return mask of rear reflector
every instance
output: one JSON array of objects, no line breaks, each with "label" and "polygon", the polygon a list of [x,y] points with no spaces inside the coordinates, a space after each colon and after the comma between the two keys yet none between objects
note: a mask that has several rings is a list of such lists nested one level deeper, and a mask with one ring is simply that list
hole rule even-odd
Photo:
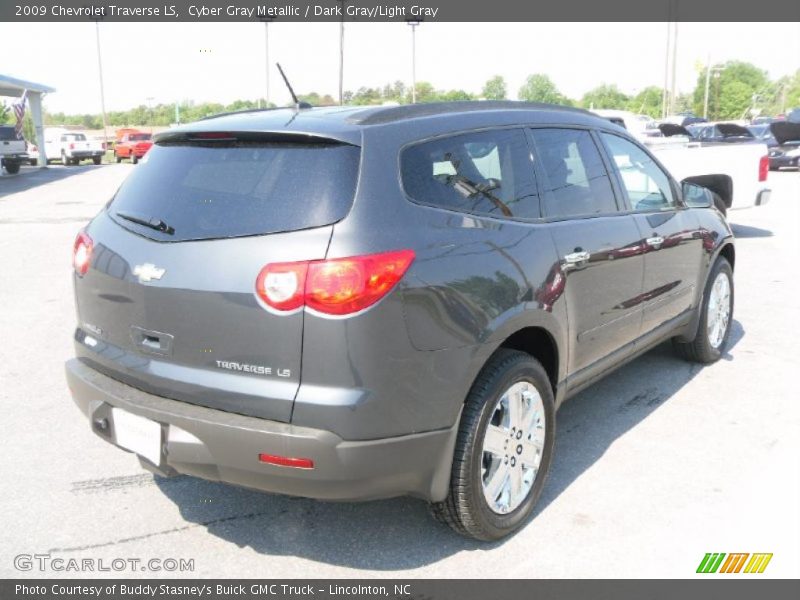
[{"label": "rear reflector", "polygon": [[259,456],[259,461],[268,464],[287,467],[306,469],[314,469],[314,464],[313,460],[306,458],[286,457],[262,453]]},{"label": "rear reflector", "polygon": [[767,181],[768,177],[769,169],[769,156],[762,156],[759,163],[759,182]]},{"label": "rear reflector", "polygon": [[90,265],[93,247],[93,240],[82,230],[76,237],[73,248],[73,266],[76,272],[79,276],[83,276],[88,270]]},{"label": "rear reflector", "polygon": [[415,258],[413,250],[400,250],[383,253],[336,259],[269,264],[261,270],[256,281],[256,294],[271,310],[286,313],[306,307],[322,315],[345,316],[362,311],[376,303],[388,293],[402,278]]}]

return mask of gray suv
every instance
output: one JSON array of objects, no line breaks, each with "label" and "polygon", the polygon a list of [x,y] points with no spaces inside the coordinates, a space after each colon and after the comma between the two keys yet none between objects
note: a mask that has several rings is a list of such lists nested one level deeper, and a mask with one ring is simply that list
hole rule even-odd
[{"label": "gray suv", "polygon": [[556,408],[566,399],[639,354],[670,338],[681,356],[706,364],[718,359],[726,346],[732,319],[734,249],[732,233],[705,190],[689,182],[677,183],[652,155],[621,128],[580,110],[523,103],[480,102],[398,106],[255,111],[217,116],[159,134],[151,151],[75,241],[73,262],[78,325],[74,335],[76,357],[65,365],[72,396],[100,438],[139,455],[143,467],[165,476],[181,473],[272,492],[332,500],[363,500],[409,494],[430,501],[434,515],[464,535],[484,540],[499,539],[523,525],[540,495],[553,456]]}]

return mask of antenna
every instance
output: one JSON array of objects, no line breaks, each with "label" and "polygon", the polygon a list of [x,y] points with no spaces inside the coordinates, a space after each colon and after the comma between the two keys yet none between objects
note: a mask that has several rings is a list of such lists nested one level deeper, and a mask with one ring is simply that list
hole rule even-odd
[{"label": "antenna", "polygon": [[295,106],[295,110],[305,109],[313,107],[309,103],[305,102],[300,102],[297,97],[291,85],[280,64],[281,63],[275,63],[287,87],[294,102]]}]

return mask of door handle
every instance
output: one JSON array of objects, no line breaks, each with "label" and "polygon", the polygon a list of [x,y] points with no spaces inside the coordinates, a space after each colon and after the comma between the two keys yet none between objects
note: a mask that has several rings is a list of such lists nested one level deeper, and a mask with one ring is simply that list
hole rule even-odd
[{"label": "door handle", "polygon": [[655,236],[646,239],[646,244],[650,246],[656,248],[660,247],[664,242],[664,238],[660,236]]},{"label": "door handle", "polygon": [[578,251],[571,253],[564,256],[563,259],[568,266],[570,265],[574,266],[584,262],[588,261],[591,255],[590,252],[584,251]]}]

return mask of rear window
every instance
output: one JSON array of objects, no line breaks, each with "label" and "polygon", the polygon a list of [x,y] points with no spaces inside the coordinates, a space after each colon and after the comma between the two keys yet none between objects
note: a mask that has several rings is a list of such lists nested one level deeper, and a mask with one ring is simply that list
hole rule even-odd
[{"label": "rear window", "polygon": [[407,147],[401,155],[402,182],[406,193],[417,202],[447,209],[501,218],[539,218],[539,202],[530,151],[523,130],[507,129],[455,135]]},{"label": "rear window", "polygon": [[129,140],[134,141],[143,141],[150,140],[151,138],[151,134],[147,133],[143,133],[139,134],[132,134],[129,136]]},{"label": "rear window", "polygon": [[8,126],[0,127],[0,141],[9,141],[17,139],[14,127]]},{"label": "rear window", "polygon": [[[176,241],[225,238],[291,231],[328,225],[342,219],[350,210],[355,192],[359,166],[360,148],[351,145],[335,143],[293,144],[289,143],[215,142],[200,144],[156,144],[121,186],[109,208],[110,214],[120,225],[148,237],[162,241]],[[170,234],[125,219],[122,215],[161,223],[175,232]]]},{"label": "rear window", "polygon": [[86,138],[84,134],[66,134],[62,136],[61,141],[86,141]]}]

